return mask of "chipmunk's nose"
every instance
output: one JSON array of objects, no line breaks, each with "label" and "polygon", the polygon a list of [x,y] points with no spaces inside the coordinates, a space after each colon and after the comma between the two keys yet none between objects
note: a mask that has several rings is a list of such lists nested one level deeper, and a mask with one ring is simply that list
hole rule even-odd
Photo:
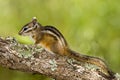
[{"label": "chipmunk's nose", "polygon": [[17,33],[20,35],[22,35],[22,32]]}]

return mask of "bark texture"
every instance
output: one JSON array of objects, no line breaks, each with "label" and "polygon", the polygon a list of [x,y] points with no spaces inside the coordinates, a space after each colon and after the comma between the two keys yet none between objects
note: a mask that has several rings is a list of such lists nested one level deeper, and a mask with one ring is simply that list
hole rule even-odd
[{"label": "bark texture", "polygon": [[[49,77],[53,78],[57,80],[108,80],[107,78],[98,73],[97,68],[99,68],[94,65],[89,64],[80,62],[79,63],[76,61],[67,57],[61,56],[54,54],[50,53],[46,51],[42,48],[37,46],[31,45],[24,45],[17,42],[14,38],[8,37],[4,39],[2,38],[0,38],[0,65],[2,65],[4,67],[25,72],[29,72],[39,74],[45,75]],[[116,78],[113,80],[119,80],[119,74],[116,74]]]}]

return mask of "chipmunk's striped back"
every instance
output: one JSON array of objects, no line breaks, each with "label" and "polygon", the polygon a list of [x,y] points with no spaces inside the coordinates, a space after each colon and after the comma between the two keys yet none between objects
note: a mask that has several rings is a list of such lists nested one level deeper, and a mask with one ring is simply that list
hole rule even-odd
[{"label": "chipmunk's striped back", "polygon": [[57,37],[58,41],[60,41],[61,45],[65,47],[69,46],[68,45],[64,37],[59,31],[59,29],[58,31],[55,27],[51,26],[45,26],[43,30],[41,31],[45,31],[45,32],[50,34],[56,37]]}]

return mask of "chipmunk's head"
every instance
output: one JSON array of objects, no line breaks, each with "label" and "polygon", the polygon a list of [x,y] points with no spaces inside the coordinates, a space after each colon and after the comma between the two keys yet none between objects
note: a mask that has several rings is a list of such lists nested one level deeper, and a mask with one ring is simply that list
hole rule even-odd
[{"label": "chipmunk's head", "polygon": [[37,21],[36,17],[33,17],[32,21],[23,26],[21,30],[19,31],[19,35],[27,36],[31,36],[35,34],[36,30],[39,30],[37,29],[41,27],[41,26]]}]

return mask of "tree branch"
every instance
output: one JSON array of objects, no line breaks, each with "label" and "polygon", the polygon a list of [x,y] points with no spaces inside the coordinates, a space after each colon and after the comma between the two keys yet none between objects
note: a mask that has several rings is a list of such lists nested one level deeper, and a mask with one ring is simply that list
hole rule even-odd
[{"label": "tree branch", "polygon": [[[0,38],[0,65],[2,65],[4,67],[8,68],[25,72],[29,72],[39,74],[45,75],[49,77],[53,78],[57,80],[108,80],[108,79],[100,75],[96,69],[96,67],[90,64],[80,62],[79,64],[75,61],[71,59],[67,58],[69,57],[60,56],[56,54],[52,54],[44,50],[44,49],[37,46],[29,45],[24,45],[19,43],[13,38],[7,37],[9,38],[2,39],[4,38]],[[120,78],[116,77],[117,78],[113,80],[115,80],[120,79]]]}]

